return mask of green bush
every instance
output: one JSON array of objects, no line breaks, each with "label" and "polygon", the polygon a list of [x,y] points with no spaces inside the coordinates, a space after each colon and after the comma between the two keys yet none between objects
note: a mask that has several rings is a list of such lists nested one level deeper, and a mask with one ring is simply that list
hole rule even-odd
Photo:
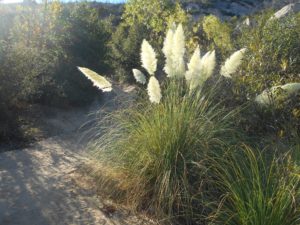
[{"label": "green bush", "polygon": [[[247,103],[251,105],[244,111],[241,123],[245,130],[247,130],[251,136],[268,133],[282,137],[287,137],[294,136],[299,130],[299,117],[298,113],[299,109],[299,94],[280,102],[276,107],[262,107],[257,104],[251,103],[257,95],[261,94],[263,90],[268,89],[274,86],[286,84],[292,82],[299,82],[299,53],[300,47],[299,43],[300,31],[299,14],[292,14],[285,18],[278,20],[276,19],[270,20],[273,14],[273,11],[265,11],[249,19],[252,21],[251,26],[243,26],[240,32],[236,32],[233,36],[233,45],[247,48],[247,50],[242,67],[228,83],[230,83],[230,91],[231,95],[223,95],[234,103],[240,104]],[[227,52],[224,56],[228,56]]]},{"label": "green bush", "polygon": [[146,2],[142,0],[129,0],[126,4],[124,13],[122,17],[127,25],[131,26],[135,24],[139,24],[147,27],[148,30],[151,31],[150,36],[147,38],[154,39],[159,39],[158,42],[162,43],[162,35],[168,27],[174,23],[182,23],[184,24],[188,22],[188,17],[185,11],[181,7],[177,2],[175,5],[174,1],[168,0],[164,1],[154,0],[150,0]]},{"label": "green bush", "polygon": [[112,40],[110,44],[111,49],[110,54],[112,66],[114,70],[112,77],[115,80],[131,82],[133,81],[132,72],[132,68],[137,68],[140,63],[140,58],[139,54],[140,50],[140,44],[145,37],[146,39],[147,32],[145,27],[141,25],[137,24],[130,26],[125,26],[124,24],[120,24],[116,29],[112,36]]},{"label": "green bush", "polygon": [[64,4],[54,1],[46,5],[40,4],[29,6],[10,7],[1,5],[0,13],[0,77],[2,81],[0,84],[0,98],[3,100],[1,109],[5,109],[9,111],[0,113],[0,118],[7,118],[7,115],[13,115],[17,118],[19,113],[30,104],[37,103],[61,107],[67,107],[71,105],[81,105],[91,102],[98,95],[95,88],[91,88],[90,82],[85,79],[77,69],[77,66],[83,66],[92,68],[102,73],[108,71],[109,67],[107,54],[108,50],[107,45],[110,35],[106,21],[102,20],[96,8],[91,7],[88,3],[80,3],[73,5]]},{"label": "green bush", "polygon": [[233,49],[233,42],[231,37],[232,33],[232,30],[230,26],[224,22],[222,22],[215,16],[211,15],[204,17],[204,18],[202,22],[203,30],[208,40],[213,42],[214,45],[220,50],[223,55],[232,51]]},{"label": "green bush", "polygon": [[10,29],[10,37],[6,43],[6,52],[2,66],[5,67],[5,73],[18,79],[18,85],[13,84],[19,90],[17,97],[19,101],[44,102],[61,106],[68,104],[79,104],[86,103],[94,98],[95,91],[76,69],[76,66],[86,66],[94,68],[101,72],[107,71],[108,67],[105,63],[107,55],[107,50],[106,43],[110,37],[96,9],[92,8],[86,3],[82,3],[71,6],[64,5],[57,2],[53,2],[44,7],[39,5],[30,7],[25,6],[20,8]]},{"label": "green bush", "polygon": [[240,44],[248,49],[248,55],[245,60],[245,64],[239,75],[236,76],[237,81],[243,86],[245,93],[249,96],[257,95],[265,89],[276,85],[300,81],[298,76],[300,61],[300,54],[299,56],[300,46],[299,40],[300,34],[300,14],[288,16],[279,20],[274,19],[270,21],[271,14],[266,11],[263,15],[259,15],[254,19],[257,23],[256,26],[245,28],[238,40]]}]

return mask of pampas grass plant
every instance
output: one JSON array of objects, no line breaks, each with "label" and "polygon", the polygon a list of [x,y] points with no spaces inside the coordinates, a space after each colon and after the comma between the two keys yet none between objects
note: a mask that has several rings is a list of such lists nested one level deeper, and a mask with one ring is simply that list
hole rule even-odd
[{"label": "pampas grass plant", "polygon": [[[225,110],[221,105],[213,103],[210,98],[214,93],[195,93],[191,96],[184,82],[170,81],[164,91],[164,99],[158,104],[153,105],[143,101],[137,105],[124,110],[112,113],[99,123],[98,132],[104,134],[93,143],[94,155],[104,164],[112,170],[111,174],[122,173],[123,179],[119,181],[120,193],[125,193],[122,200],[136,210],[146,210],[153,213],[160,218],[170,221],[177,219],[183,219],[185,224],[191,222],[194,214],[199,208],[193,208],[193,196],[198,190],[197,184],[201,182],[199,174],[206,170],[199,171],[192,162],[204,159],[209,152],[220,151],[235,142],[238,135],[234,130],[233,118],[237,112]],[[105,179],[98,183],[109,184]],[[114,187],[110,188],[115,191]]]},{"label": "pampas grass plant", "polygon": [[[197,185],[201,181],[200,174],[204,171],[199,171],[194,162],[205,158],[211,152],[218,152],[235,142],[238,135],[234,130],[233,118],[237,111],[226,110],[221,104],[212,101],[214,94],[218,92],[218,84],[206,90],[202,88],[206,80],[212,76],[215,70],[216,62],[215,51],[210,51],[201,58],[199,46],[195,51],[186,71],[186,65],[184,61],[185,48],[183,28],[180,24],[176,29],[172,29],[168,31],[163,50],[166,60],[165,70],[169,78],[163,82],[159,82],[155,76],[157,65],[156,53],[149,43],[145,39],[142,44],[141,53],[142,66],[147,70],[149,79],[147,89],[150,102],[156,104],[149,104],[144,98],[125,109],[112,113],[99,122],[97,138],[93,144],[94,155],[111,169],[113,174],[121,173],[124,179],[120,180],[118,185],[124,194],[123,201],[128,203],[134,209],[143,209],[152,212],[168,221],[180,218],[186,223],[193,221],[193,214],[200,208],[194,206],[198,202],[193,196],[199,192]],[[142,80],[134,71],[134,75],[138,81]],[[100,183],[110,183],[104,180]]]},{"label": "pampas grass plant", "polygon": [[[218,81],[208,87],[207,79],[216,79],[216,54],[214,50],[202,55],[199,46],[195,50],[189,62],[185,63],[185,38],[182,25],[170,29],[167,33],[162,50],[165,57],[164,70],[167,78],[158,80],[156,76],[157,68],[157,54],[148,41],[144,40],[141,49],[141,66],[149,73],[144,75],[141,71],[133,68],[133,75],[138,83],[147,84],[147,92],[150,103],[142,97],[125,108],[106,115],[95,127],[95,138],[91,145],[93,155],[101,162],[106,174],[98,178],[100,189],[135,210],[144,210],[157,216],[169,224],[175,220],[181,224],[238,225],[295,225],[300,223],[299,193],[299,170],[284,157],[276,158],[245,146],[239,147],[243,136],[234,123],[240,109],[230,110],[225,108],[216,95],[221,92]],[[242,62],[246,49],[242,49],[232,54],[221,67],[220,75],[229,78],[237,71]],[[111,85],[105,78],[85,68],[79,68],[96,86],[104,91],[111,90]],[[281,89],[289,96],[299,92],[299,83],[291,83],[285,85],[271,88],[271,92]],[[269,96],[265,92],[255,100],[259,103],[269,104]]]}]

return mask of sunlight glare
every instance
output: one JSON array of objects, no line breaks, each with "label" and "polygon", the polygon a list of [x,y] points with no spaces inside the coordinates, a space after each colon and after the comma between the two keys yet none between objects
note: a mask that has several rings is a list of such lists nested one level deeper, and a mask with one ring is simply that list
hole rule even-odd
[{"label": "sunlight glare", "polygon": [[0,0],[0,4],[4,4],[15,3],[20,3],[24,1],[22,0]]}]

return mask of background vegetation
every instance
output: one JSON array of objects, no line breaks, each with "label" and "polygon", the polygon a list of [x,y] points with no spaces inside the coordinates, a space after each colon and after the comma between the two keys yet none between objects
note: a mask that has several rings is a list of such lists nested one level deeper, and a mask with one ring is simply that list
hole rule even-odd
[{"label": "background vegetation", "polygon": [[76,66],[84,66],[95,69],[100,72],[107,72],[109,68],[106,61],[108,48],[107,43],[110,37],[109,26],[109,21],[102,20],[97,10],[86,3],[70,5],[65,5],[57,2],[46,5],[20,6],[1,5],[1,34],[0,77],[2,81],[0,85],[1,110],[1,118],[6,125],[1,126],[0,137],[19,136],[11,126],[17,124],[18,117],[18,113],[33,103],[45,104],[60,107],[66,107],[72,105],[79,105],[86,104],[92,100],[96,94],[95,89],[91,88],[89,82],[77,71]]}]

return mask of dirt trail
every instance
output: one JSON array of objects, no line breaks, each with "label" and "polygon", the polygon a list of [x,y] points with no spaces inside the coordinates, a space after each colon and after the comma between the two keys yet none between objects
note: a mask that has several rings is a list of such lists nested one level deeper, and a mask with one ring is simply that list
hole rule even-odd
[{"label": "dirt trail", "polygon": [[87,183],[84,185],[79,185],[78,167],[89,160],[85,155],[85,145],[78,142],[80,135],[77,131],[80,126],[85,119],[86,112],[60,112],[54,117],[45,119],[51,129],[55,129],[62,134],[54,136],[35,143],[25,149],[4,152],[0,154],[0,224],[7,225],[69,225],[73,224],[92,225],[129,224],[127,225],[142,224],[154,224],[146,220],[117,210],[112,215],[108,215],[103,209],[103,202],[97,196],[92,186]]}]

